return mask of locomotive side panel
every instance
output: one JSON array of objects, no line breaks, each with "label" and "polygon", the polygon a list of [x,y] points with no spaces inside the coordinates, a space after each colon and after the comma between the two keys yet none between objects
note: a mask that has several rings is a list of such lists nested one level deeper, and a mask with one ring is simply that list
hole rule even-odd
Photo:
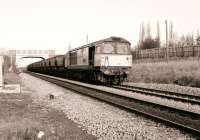
[{"label": "locomotive side panel", "polygon": [[87,66],[88,64],[88,47],[84,47],[86,48],[82,48],[78,50],[77,51],[77,65],[80,66]]},{"label": "locomotive side panel", "polygon": [[64,63],[65,59],[64,55],[59,55],[61,56],[57,56],[56,59],[56,66],[60,67],[64,67]]},{"label": "locomotive side panel", "polygon": [[74,52],[70,52],[69,55],[69,63],[70,67],[72,65],[77,65],[77,51],[72,51]]},{"label": "locomotive side panel", "polygon": [[82,50],[84,49],[81,49],[77,50],[77,65],[81,65],[82,63],[82,56],[83,58],[82,54]]},{"label": "locomotive side panel", "polygon": [[64,63],[64,67],[67,68],[68,68],[69,64],[69,53],[66,53],[64,56],[64,60],[65,58]]},{"label": "locomotive side panel", "polygon": [[69,52],[66,56],[65,61],[66,59],[70,62],[65,63],[65,68],[67,64],[67,67],[70,69],[84,69],[88,68],[89,62],[88,58],[89,59],[88,51],[89,51],[88,47],[84,47],[86,48],[81,48],[77,50],[72,51],[74,52]]},{"label": "locomotive side panel", "polygon": [[49,61],[50,65],[49,66],[53,67],[57,66],[55,65],[56,57],[51,57],[53,58],[49,58]]},{"label": "locomotive side panel", "polygon": [[45,62],[46,67],[50,67],[50,63],[49,59],[46,59]]}]

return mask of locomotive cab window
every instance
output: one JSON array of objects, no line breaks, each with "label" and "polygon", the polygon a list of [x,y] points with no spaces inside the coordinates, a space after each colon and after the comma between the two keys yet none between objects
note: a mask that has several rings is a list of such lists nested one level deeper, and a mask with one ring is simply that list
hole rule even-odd
[{"label": "locomotive cab window", "polygon": [[103,45],[102,50],[103,53],[115,53],[115,48],[112,44],[108,43],[107,43]]},{"label": "locomotive cab window", "polygon": [[130,49],[128,44],[126,43],[120,43],[116,45],[116,49],[117,53],[122,54],[126,54],[130,53]]},{"label": "locomotive cab window", "polygon": [[111,54],[130,54],[130,45],[128,43],[114,42],[110,42],[108,43],[104,43],[100,45],[99,44],[96,48],[96,53],[100,53]]}]

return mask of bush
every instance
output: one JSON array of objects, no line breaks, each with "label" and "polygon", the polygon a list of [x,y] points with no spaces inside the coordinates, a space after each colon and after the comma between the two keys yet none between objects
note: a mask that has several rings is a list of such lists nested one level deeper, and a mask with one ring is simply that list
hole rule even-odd
[{"label": "bush", "polygon": [[158,39],[146,38],[141,44],[140,49],[149,49],[156,48],[160,47],[160,41]]},{"label": "bush", "polygon": [[168,63],[164,62],[160,63],[149,63],[133,64],[133,66],[131,72],[129,76],[129,80],[133,82],[137,82],[154,83],[174,84],[176,84],[185,86],[189,86],[200,87],[200,62],[196,61],[191,61],[187,60],[189,61],[172,61]]}]

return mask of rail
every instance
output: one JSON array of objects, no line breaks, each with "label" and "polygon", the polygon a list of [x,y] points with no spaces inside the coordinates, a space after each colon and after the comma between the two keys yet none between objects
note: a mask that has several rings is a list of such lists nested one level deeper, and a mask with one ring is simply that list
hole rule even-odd
[{"label": "rail", "polygon": [[137,93],[153,96],[169,99],[176,100],[174,101],[179,101],[183,102],[188,103],[199,105],[200,105],[200,96],[194,95],[185,94],[176,92],[167,91],[154,89],[141,87],[136,86],[124,85],[111,85],[111,87],[122,90],[129,91],[136,93]]},{"label": "rail", "polygon": [[167,125],[178,128],[179,129],[186,132],[191,135],[195,135],[196,138],[200,138],[200,125],[199,127],[200,121],[200,114],[183,110],[171,107],[158,104],[147,101],[141,100],[134,98],[129,97],[122,94],[111,92],[106,91],[102,89],[98,89],[90,85],[90,86],[86,84],[79,84],[79,82],[73,82],[69,80],[64,79],[46,75],[29,72],[28,71],[29,74],[50,82],[54,83],[58,85],[79,93],[89,96],[94,98],[108,103],[126,110],[142,115],[155,121],[161,122]]}]

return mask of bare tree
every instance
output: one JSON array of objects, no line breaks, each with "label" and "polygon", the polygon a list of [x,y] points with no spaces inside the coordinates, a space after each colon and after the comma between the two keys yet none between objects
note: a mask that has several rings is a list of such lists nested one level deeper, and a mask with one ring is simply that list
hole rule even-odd
[{"label": "bare tree", "polygon": [[147,24],[145,29],[143,21],[140,26],[140,36],[139,45],[139,49],[147,49],[156,48],[160,47],[160,32],[159,23],[157,23],[157,37],[154,39],[152,38],[151,33],[151,28],[150,23]]},{"label": "bare tree", "polygon": [[158,20],[157,23],[157,39],[160,40],[160,25]]},{"label": "bare tree", "polygon": [[196,44],[199,45],[200,45],[200,35],[199,30],[197,30],[196,37]]},{"label": "bare tree", "polygon": [[194,45],[194,41],[193,34],[189,34],[189,33],[186,35],[182,35],[180,38],[180,42],[181,46],[190,46]]},{"label": "bare tree", "polygon": [[151,38],[151,27],[149,22],[147,25],[146,32],[146,36],[147,34],[146,38]]},{"label": "bare tree", "polygon": [[159,21],[157,21],[157,34],[156,41],[159,48],[160,46],[160,28]]},{"label": "bare tree", "polygon": [[173,37],[173,23],[174,22],[170,21],[169,31],[169,35],[171,36],[169,36],[172,41]]},{"label": "bare tree", "polygon": [[174,22],[170,21],[169,30],[169,47],[174,47],[175,46],[174,41],[174,30],[173,32],[174,28],[173,23]]},{"label": "bare tree", "polygon": [[141,44],[143,43],[145,35],[145,30],[144,23],[143,21],[140,25],[140,29],[139,38],[139,48],[141,48]]}]

